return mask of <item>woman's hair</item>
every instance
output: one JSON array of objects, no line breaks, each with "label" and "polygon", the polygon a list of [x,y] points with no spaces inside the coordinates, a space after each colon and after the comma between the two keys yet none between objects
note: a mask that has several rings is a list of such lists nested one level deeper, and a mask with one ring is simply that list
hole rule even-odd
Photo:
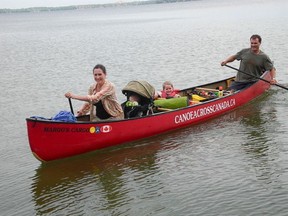
[{"label": "woman's hair", "polygon": [[166,85],[169,85],[173,87],[171,88],[174,88],[172,82],[168,81],[165,81],[162,86],[163,88],[164,89]]},{"label": "woman's hair", "polygon": [[93,69],[93,73],[95,69],[101,69],[106,76],[106,70],[105,66],[101,64],[97,64]]}]

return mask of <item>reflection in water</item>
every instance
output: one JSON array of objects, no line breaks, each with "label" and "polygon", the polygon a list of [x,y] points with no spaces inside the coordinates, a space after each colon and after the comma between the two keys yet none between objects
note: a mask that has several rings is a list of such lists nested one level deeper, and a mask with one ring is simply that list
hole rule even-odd
[{"label": "reflection in water", "polygon": [[260,106],[253,106],[253,112],[249,115],[242,119],[241,123],[245,125],[245,128],[247,136],[247,140],[245,144],[244,145],[247,152],[251,151],[251,153],[254,153],[255,157],[260,157],[265,155],[268,148],[268,139],[266,131],[265,125],[267,122],[263,116]]},{"label": "reflection in water", "polygon": [[[270,90],[270,94],[265,95],[267,96],[259,101],[250,105],[247,110],[250,114],[246,116],[241,120],[241,124],[245,126],[244,129],[244,134],[248,136],[243,138],[245,141],[242,145],[242,149],[246,152],[248,157],[247,162],[250,165],[252,165],[253,169],[256,173],[257,180],[264,180],[265,184],[273,182],[273,177],[275,173],[275,167],[273,167],[273,161],[279,157],[278,152],[273,150],[273,137],[270,135],[273,135],[273,130],[271,131],[272,128],[269,128],[269,124],[274,118],[275,120],[276,110],[273,106],[264,105],[264,103],[270,103],[268,97],[274,92]],[[266,107],[266,110],[262,109],[262,107]]]},{"label": "reflection in water", "polygon": [[[156,155],[158,151],[161,147],[166,148],[158,137],[157,142],[155,138],[144,142],[132,143],[123,147],[118,147],[101,151],[76,158],[58,161],[46,164],[41,164],[37,170],[33,180],[32,190],[33,194],[33,199],[35,203],[35,209],[38,214],[65,213],[66,215],[73,212],[73,214],[84,214],[83,210],[98,206],[95,211],[106,210],[111,211],[117,207],[124,205],[131,201],[138,186],[139,182],[142,182],[140,186],[144,184],[146,176],[157,172]],[[77,206],[82,208],[72,210],[73,202],[80,202]],[[154,182],[152,187],[156,186],[161,188],[161,182]],[[87,199],[91,202],[91,196],[95,198],[95,203],[86,203]],[[128,182],[125,179],[134,177],[135,178]],[[152,189],[157,191],[157,188]]]}]

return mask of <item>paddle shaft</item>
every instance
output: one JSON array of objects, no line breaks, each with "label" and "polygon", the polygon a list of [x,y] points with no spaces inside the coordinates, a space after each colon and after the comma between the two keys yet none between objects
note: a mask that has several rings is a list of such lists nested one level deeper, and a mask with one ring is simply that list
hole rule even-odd
[{"label": "paddle shaft", "polygon": [[[267,80],[260,77],[258,77],[243,71],[229,65],[225,64],[225,66],[238,71],[245,74],[255,78],[261,80],[265,82],[269,83],[271,82]],[[288,90],[288,88],[279,84],[275,83],[274,85],[275,85],[284,89]]]},{"label": "paddle shaft", "polygon": [[74,113],[72,105],[71,98],[68,98],[69,103],[71,112],[74,116]]}]

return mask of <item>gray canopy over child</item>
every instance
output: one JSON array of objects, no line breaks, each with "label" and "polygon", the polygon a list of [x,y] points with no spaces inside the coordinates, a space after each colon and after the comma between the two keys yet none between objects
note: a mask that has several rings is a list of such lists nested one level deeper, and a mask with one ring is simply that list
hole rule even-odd
[{"label": "gray canopy over child", "polygon": [[[140,80],[142,81],[131,81],[122,89],[122,93],[127,96],[127,101],[122,104],[122,107],[124,112],[125,118],[141,117],[142,116],[148,115],[149,113],[153,113],[152,106],[153,108],[153,102],[155,94],[155,88],[150,84],[146,81]],[[128,103],[133,97],[133,100],[137,100],[137,103]]]}]

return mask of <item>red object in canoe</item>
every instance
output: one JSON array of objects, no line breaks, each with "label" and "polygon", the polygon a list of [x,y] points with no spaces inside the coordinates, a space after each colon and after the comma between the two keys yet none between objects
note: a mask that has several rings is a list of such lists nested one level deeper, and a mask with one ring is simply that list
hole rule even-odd
[{"label": "red object in canoe", "polygon": [[[94,122],[83,121],[71,122],[63,122],[33,118],[27,118],[26,120],[30,147],[35,157],[41,161],[50,161],[69,157],[97,150],[160,134],[166,132],[202,122],[208,119],[213,118],[239,107],[247,103],[261,95],[270,88],[270,83],[260,80],[249,87],[237,92],[189,106],[169,111],[159,112],[147,116],[121,120]],[[233,77],[231,78],[199,86],[181,90],[180,94],[184,95],[190,92],[196,88],[203,89],[215,89],[220,86],[225,90],[229,85]],[[271,74],[265,71],[262,78],[268,81],[271,81]]]}]

